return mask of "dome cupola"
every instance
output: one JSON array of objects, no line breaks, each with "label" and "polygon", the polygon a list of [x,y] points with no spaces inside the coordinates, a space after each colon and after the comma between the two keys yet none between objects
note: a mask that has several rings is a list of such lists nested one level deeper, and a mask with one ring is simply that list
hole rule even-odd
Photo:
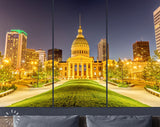
[{"label": "dome cupola", "polygon": [[81,24],[79,24],[78,34],[75,40],[73,41],[71,49],[71,57],[80,56],[84,56],[89,57],[89,45],[86,39],[85,39],[83,34],[82,33],[83,31],[81,27]]}]

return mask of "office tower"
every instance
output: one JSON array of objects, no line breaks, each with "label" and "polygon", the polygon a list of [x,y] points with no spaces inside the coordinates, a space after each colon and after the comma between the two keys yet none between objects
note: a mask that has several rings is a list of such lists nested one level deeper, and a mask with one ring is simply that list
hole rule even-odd
[{"label": "office tower", "polygon": [[54,49],[49,49],[48,52],[48,60],[52,60],[53,58],[53,54],[52,56],[53,50]]},{"label": "office tower", "polygon": [[43,50],[41,49],[37,49],[39,50],[35,51],[39,53],[39,61],[42,65],[43,68],[44,65],[45,60],[46,62],[46,52]]},{"label": "office tower", "polygon": [[23,65],[25,59],[25,55],[24,52],[27,46],[27,33],[22,30],[17,30],[13,29],[9,32],[7,32],[6,36],[5,51],[5,58],[9,59],[11,63],[15,69],[20,69]]},{"label": "office tower", "polygon": [[[108,43],[106,44],[106,39],[101,39],[101,41],[98,43],[98,60],[101,61],[103,60],[103,61],[106,61],[106,51],[107,51],[107,58],[109,58],[109,51],[107,47],[108,47]],[[106,46],[107,46],[107,47]]]},{"label": "office tower", "polygon": [[159,53],[160,51],[160,7],[159,7],[154,11],[153,15],[154,17],[154,22],[155,32],[156,46]]},{"label": "office tower", "polygon": [[150,57],[149,42],[150,41],[138,41],[134,43],[133,46],[133,53],[134,61],[143,62],[148,61]]},{"label": "office tower", "polygon": [[57,62],[62,61],[62,50],[60,49],[54,49],[54,61],[59,61]]}]

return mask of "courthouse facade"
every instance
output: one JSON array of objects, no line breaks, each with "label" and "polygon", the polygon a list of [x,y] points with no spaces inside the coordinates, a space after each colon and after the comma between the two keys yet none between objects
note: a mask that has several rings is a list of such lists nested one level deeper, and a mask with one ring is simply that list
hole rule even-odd
[{"label": "courthouse facade", "polygon": [[[60,75],[59,78],[64,79],[105,79],[106,77],[106,61],[94,61],[94,58],[89,56],[91,55],[89,54],[90,50],[89,45],[87,41],[84,37],[82,33],[81,25],[80,25],[78,30],[78,34],[76,38],[73,42],[71,48],[71,57],[66,60],[68,61],[62,61],[58,62],[54,61],[54,66],[56,66],[58,67],[60,71]],[[94,48],[93,50],[95,50]]]}]

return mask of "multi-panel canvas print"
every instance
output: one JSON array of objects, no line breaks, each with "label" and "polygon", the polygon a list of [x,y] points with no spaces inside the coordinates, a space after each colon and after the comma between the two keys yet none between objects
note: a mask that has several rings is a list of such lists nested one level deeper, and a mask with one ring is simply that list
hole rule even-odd
[{"label": "multi-panel canvas print", "polygon": [[54,0],[54,107],[106,107],[106,1],[104,0],[98,1],[100,0],[89,1],[91,0]]},{"label": "multi-panel canvas print", "polygon": [[51,6],[52,0],[47,0],[43,1],[35,0],[1,0],[0,3],[0,64],[0,107],[52,107],[52,58],[50,58],[50,54],[53,54],[47,51],[52,48],[52,8]]},{"label": "multi-panel canvas print", "polygon": [[108,35],[109,49],[110,53],[108,63],[108,106],[111,107],[160,107],[160,35],[160,1],[154,0],[119,0],[121,1],[113,0],[109,0],[108,9]]}]

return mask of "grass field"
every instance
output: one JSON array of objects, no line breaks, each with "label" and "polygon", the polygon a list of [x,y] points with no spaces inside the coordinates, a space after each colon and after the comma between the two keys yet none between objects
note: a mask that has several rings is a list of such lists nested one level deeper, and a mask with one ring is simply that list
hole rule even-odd
[{"label": "grass field", "polygon": [[[54,89],[54,106],[57,107],[106,107],[106,88],[103,86],[102,86],[96,82],[91,80],[71,80],[67,82],[66,82],[62,85],[55,88]],[[20,102],[13,104],[10,106],[8,107],[52,107],[52,90],[49,91],[33,97],[31,98],[26,99]],[[122,95],[109,90],[108,91],[108,106],[111,107],[148,107],[150,106],[141,103],[128,97]]]},{"label": "grass field", "polygon": [[66,82],[62,85],[55,88],[54,93],[54,106],[57,107],[106,107],[106,88],[102,86],[96,82],[91,80],[71,80],[67,82]]},{"label": "grass field", "polygon": [[7,106],[10,107],[52,107],[52,90],[49,91],[30,98],[24,100],[11,105],[12,106]]},{"label": "grass field", "polygon": [[130,98],[117,93],[112,91],[108,90],[108,107],[148,107],[150,106],[141,103],[135,100]]}]

